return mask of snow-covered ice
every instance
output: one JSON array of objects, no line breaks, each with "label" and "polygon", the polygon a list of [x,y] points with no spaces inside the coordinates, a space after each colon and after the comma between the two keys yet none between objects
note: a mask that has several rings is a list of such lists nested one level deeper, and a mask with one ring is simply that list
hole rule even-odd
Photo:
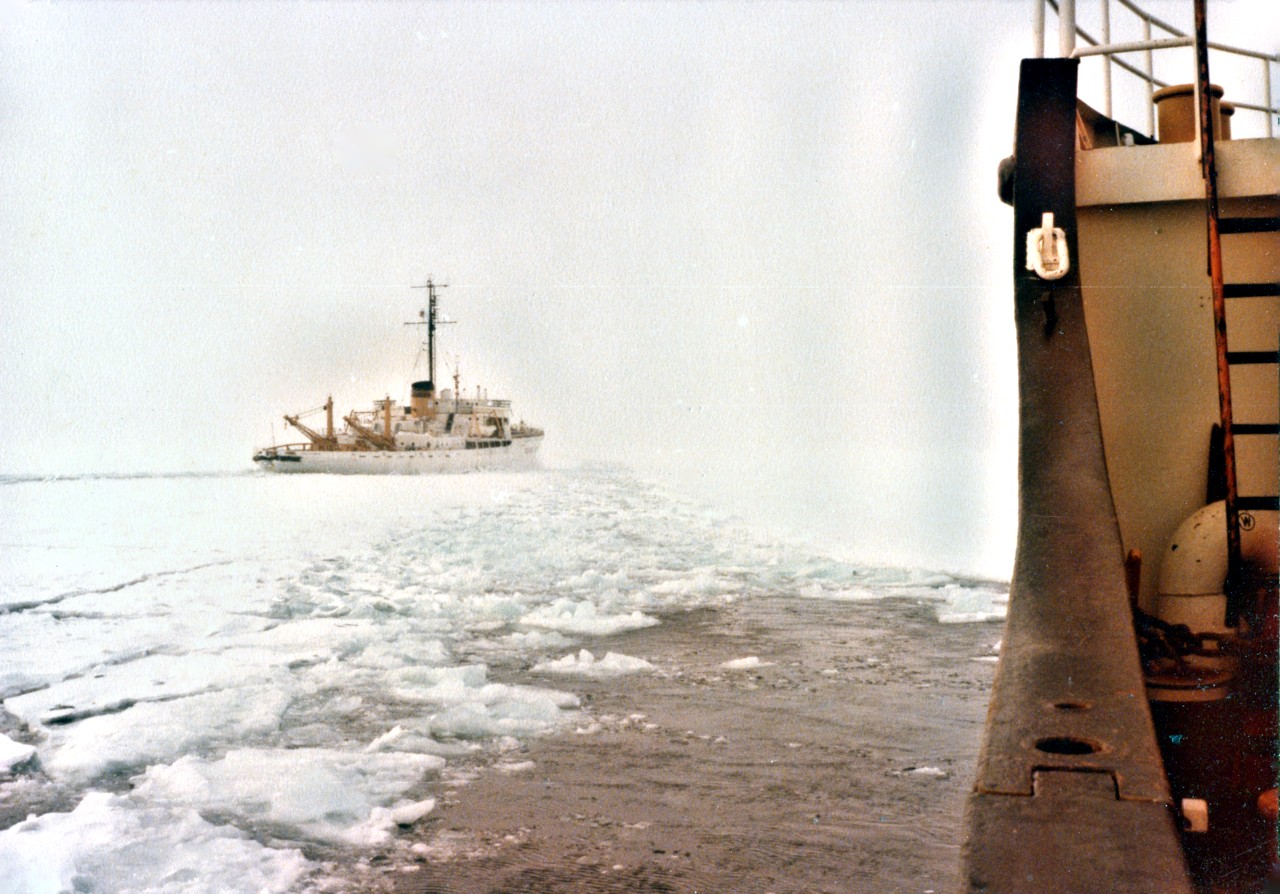
[{"label": "snow-covered ice", "polygon": [[[0,699],[0,799],[46,811],[0,831],[0,876],[20,891],[123,890],[156,892],[301,891],[324,865],[320,854],[393,849],[404,828],[430,821],[446,773],[468,773],[466,761],[497,756],[496,772],[531,770],[528,762],[503,757],[531,735],[592,726],[573,688],[580,678],[656,671],[646,659],[612,652],[596,640],[661,622],[665,614],[764,595],[829,600],[917,599],[945,622],[1001,617],[1005,588],[941,574],[866,568],[796,544],[773,542],[617,469],[409,478],[237,475],[0,481]],[[764,667],[751,656],[725,666]]]}]

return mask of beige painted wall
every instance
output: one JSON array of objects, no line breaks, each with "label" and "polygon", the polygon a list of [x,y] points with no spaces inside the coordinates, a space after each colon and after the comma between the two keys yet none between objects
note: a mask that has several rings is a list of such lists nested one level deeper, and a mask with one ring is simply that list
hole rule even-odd
[{"label": "beige painted wall", "polygon": [[[1176,526],[1204,503],[1210,430],[1219,417],[1210,283],[1207,273],[1205,202],[1180,185],[1193,154],[1166,146],[1096,150],[1078,153],[1078,200],[1094,202],[1078,208],[1079,261],[1107,462],[1124,548],[1143,551],[1142,606],[1152,607],[1160,559]],[[1223,201],[1223,214],[1278,215],[1276,145],[1259,146],[1257,170],[1251,172],[1247,148],[1232,147],[1229,185],[1266,197]],[[1280,281],[1280,238],[1275,233],[1223,236],[1225,281]],[[1231,350],[1277,350],[1278,301],[1273,298],[1228,300],[1228,337]],[[1277,417],[1276,367],[1233,368],[1237,422],[1275,422]],[[1241,494],[1275,493],[1277,462],[1274,439],[1242,438],[1236,443]],[[1140,174],[1143,184],[1127,195],[1123,181]],[[1154,192],[1149,184],[1163,179],[1167,186]]]}]

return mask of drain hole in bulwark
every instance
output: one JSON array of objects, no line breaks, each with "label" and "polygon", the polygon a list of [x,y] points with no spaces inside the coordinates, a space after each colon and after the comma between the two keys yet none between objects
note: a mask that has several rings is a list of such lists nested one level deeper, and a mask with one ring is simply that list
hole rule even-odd
[{"label": "drain hole in bulwark", "polygon": [[1095,753],[1102,749],[1100,744],[1083,739],[1066,736],[1044,738],[1037,741],[1035,747],[1040,751],[1052,754],[1069,755],[1082,755]]}]

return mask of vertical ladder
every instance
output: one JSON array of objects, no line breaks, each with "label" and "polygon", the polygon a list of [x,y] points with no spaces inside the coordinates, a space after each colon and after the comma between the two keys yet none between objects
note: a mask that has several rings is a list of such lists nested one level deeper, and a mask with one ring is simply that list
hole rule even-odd
[{"label": "vertical ladder", "polygon": [[[1273,344],[1262,350],[1227,350],[1225,357],[1229,369],[1244,368],[1236,378],[1235,391],[1242,398],[1249,383],[1258,388],[1263,379],[1274,384],[1280,377],[1280,346]],[[1267,451],[1272,457],[1280,453],[1280,423],[1274,401],[1265,401],[1272,409],[1271,419],[1253,419],[1249,421],[1233,421],[1234,434],[1241,444]],[[1238,482],[1235,502],[1238,511],[1280,510],[1280,497],[1275,480],[1256,480],[1260,476],[1243,474]],[[1219,237],[1280,232],[1280,217],[1218,217]],[[1224,305],[1229,300],[1237,307],[1244,302],[1280,298],[1280,283],[1249,283],[1223,282]],[[1256,404],[1264,401],[1251,401]]]},{"label": "vertical ladder", "polygon": [[1273,457],[1280,449],[1280,419],[1237,422],[1233,419],[1232,368],[1268,366],[1274,371],[1273,380],[1280,376],[1280,344],[1265,350],[1230,350],[1227,329],[1227,300],[1280,297],[1280,283],[1226,283],[1223,269],[1221,236],[1228,235],[1280,232],[1280,217],[1220,217],[1217,187],[1212,112],[1210,100],[1205,8],[1204,0],[1195,2],[1197,75],[1196,91],[1199,114],[1202,172],[1206,188],[1206,211],[1209,271],[1212,291],[1221,421],[1223,476],[1225,487],[1228,560],[1226,624],[1235,625],[1242,609],[1240,587],[1242,575],[1240,539],[1241,512],[1280,508],[1277,481],[1249,482],[1242,490],[1237,474],[1235,438],[1265,438]]}]

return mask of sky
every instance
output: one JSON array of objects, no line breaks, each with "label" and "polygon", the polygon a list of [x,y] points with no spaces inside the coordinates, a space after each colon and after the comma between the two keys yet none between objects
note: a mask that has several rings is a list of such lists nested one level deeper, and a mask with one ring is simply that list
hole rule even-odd
[{"label": "sky", "polygon": [[[343,413],[386,394],[406,400],[408,382],[424,376],[413,328],[427,276],[449,286],[442,292],[441,375],[513,400],[516,415],[547,429],[546,463],[621,462],[764,525],[845,546],[855,558],[1003,576],[1011,565],[1016,521],[1016,377],[1011,308],[1011,212],[996,199],[996,163],[1011,150],[1018,58],[1031,53],[1031,4],[1017,0],[778,3],[137,3],[0,3],[0,400],[6,408],[0,474],[247,469],[254,448],[290,439],[280,416],[319,406],[330,393]],[[1214,39],[1274,51],[1280,39],[1276,8],[1266,2],[1227,0],[1210,10]],[[1189,29],[1190,3],[1157,3],[1150,8]],[[1097,81],[1096,59],[1081,70],[1086,88]]]}]

